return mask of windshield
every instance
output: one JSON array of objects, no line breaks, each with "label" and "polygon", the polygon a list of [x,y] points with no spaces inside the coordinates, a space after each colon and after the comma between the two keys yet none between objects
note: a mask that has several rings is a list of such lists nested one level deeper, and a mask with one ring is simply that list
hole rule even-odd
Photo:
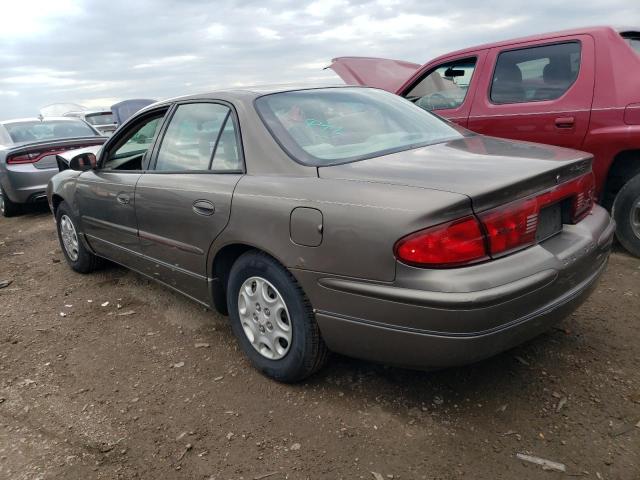
[{"label": "windshield", "polygon": [[625,40],[632,48],[636,53],[640,54],[640,33],[632,32],[628,32],[630,33],[623,33],[621,34]]},{"label": "windshield", "polygon": [[70,138],[77,137],[94,136],[98,135],[83,121],[66,120],[54,121],[55,120],[48,121],[34,121],[5,123],[4,125],[14,143]]},{"label": "windshield", "polygon": [[266,95],[256,100],[256,108],[274,137],[293,158],[304,164],[316,166],[323,166],[365,159],[464,137],[465,131],[425,111],[403,98],[380,90],[364,88],[328,88],[285,92]]},{"label": "windshield", "polygon": [[109,125],[114,123],[114,119],[111,112],[100,112],[102,113],[89,114],[85,116],[86,121],[92,125],[96,126]]}]

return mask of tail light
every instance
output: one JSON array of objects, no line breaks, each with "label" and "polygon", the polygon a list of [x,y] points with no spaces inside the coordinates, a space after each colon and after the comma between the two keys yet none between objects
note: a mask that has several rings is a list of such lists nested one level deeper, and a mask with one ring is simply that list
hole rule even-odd
[{"label": "tail light", "polygon": [[40,150],[33,150],[7,156],[7,164],[20,164],[35,163],[47,156],[52,155],[71,150],[96,145],[96,143],[88,143],[84,144],[70,145],[59,147],[53,147]]},{"label": "tail light", "polygon": [[398,241],[395,246],[396,257],[406,263],[418,266],[446,266],[450,267],[467,264],[487,259],[484,237],[478,220],[472,216],[416,232]]},{"label": "tail light", "polygon": [[594,205],[594,180],[591,172],[529,198],[519,200],[479,214],[478,217],[470,216],[413,233],[399,240],[394,247],[395,256],[401,261],[414,266],[444,268],[471,264],[508,254],[535,244],[540,212],[544,208],[560,202],[569,207],[563,223],[577,223],[589,214]]},{"label": "tail light", "polygon": [[535,244],[539,210],[540,206],[536,198],[511,203],[505,206],[483,213],[479,217],[485,228],[489,251],[492,256],[503,254]]}]

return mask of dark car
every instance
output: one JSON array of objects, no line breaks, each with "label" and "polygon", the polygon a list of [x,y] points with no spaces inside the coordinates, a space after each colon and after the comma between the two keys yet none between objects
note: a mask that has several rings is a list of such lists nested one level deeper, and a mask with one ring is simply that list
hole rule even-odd
[{"label": "dark car", "polygon": [[113,117],[114,122],[116,125],[120,125],[138,111],[156,102],[156,100],[144,99],[128,99],[114,104],[110,107]]},{"label": "dark car", "polygon": [[59,171],[56,159],[56,154],[72,149],[104,143],[105,139],[99,132],[82,120],[77,119],[52,117],[44,119],[40,118],[8,120],[0,122],[0,213],[4,216],[11,216],[19,213],[22,204],[34,202],[46,199],[45,191],[48,180]]},{"label": "dark car", "polygon": [[445,54],[422,65],[385,59],[346,57],[335,59],[331,66],[347,83],[373,86],[386,89],[409,99],[421,106],[476,132],[505,138],[543,143],[587,151],[594,156],[593,168],[595,177],[596,197],[601,204],[611,211],[617,223],[617,237],[629,252],[640,255],[640,28],[591,27],[538,35],[477,46]]},{"label": "dark car", "polygon": [[341,87],[267,92],[233,91],[190,96],[158,103],[137,113],[112,136],[96,155],[86,151],[68,159],[70,167],[49,181],[48,198],[56,219],[60,242],[69,265],[78,272],[92,272],[105,258],[126,266],[223,313],[228,313],[238,342],[257,368],[280,381],[296,381],[318,370],[330,350],[362,358],[410,367],[438,368],[481,360],[538,335],[574,310],[589,294],[607,263],[615,225],[603,208],[594,205],[591,156],[572,150],[481,136],[449,123],[399,97],[373,88]]}]

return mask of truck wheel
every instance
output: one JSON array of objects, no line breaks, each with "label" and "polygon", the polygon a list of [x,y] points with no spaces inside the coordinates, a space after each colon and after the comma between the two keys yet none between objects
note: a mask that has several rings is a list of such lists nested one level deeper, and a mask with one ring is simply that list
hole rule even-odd
[{"label": "truck wheel", "polygon": [[100,267],[102,263],[102,259],[91,252],[85,247],[79,236],[77,229],[77,222],[66,202],[63,201],[58,207],[56,213],[56,220],[58,236],[61,248],[67,262],[72,269],[80,273],[89,273]]},{"label": "truck wheel", "polygon": [[278,381],[290,383],[302,380],[320,369],[326,361],[328,351],[321,336],[311,305],[299,284],[289,271],[268,255],[257,251],[249,251],[238,258],[231,268],[227,291],[227,300],[232,329],[240,345],[255,367],[264,374]]},{"label": "truck wheel", "polygon": [[21,205],[11,201],[4,191],[4,190],[0,189],[0,214],[5,217],[12,217],[20,213],[21,209]]},{"label": "truck wheel", "polygon": [[640,258],[640,173],[626,183],[618,193],[614,202],[612,210],[612,215],[617,224],[616,236],[625,249],[634,255]]}]

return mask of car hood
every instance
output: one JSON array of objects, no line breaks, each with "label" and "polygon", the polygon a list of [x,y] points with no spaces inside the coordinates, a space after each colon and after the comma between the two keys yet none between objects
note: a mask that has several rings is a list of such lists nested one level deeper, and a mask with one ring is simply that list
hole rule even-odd
[{"label": "car hood", "polygon": [[404,61],[382,58],[360,57],[341,57],[333,59],[331,64],[327,67],[333,70],[342,78],[344,82],[350,85],[358,85],[379,88],[396,94],[398,90],[422,65]]},{"label": "car hood", "polygon": [[452,192],[465,195],[471,199],[474,210],[479,212],[552,187],[571,178],[590,171],[592,157],[587,153],[556,147],[525,142],[517,142],[479,135],[473,135],[464,138],[350,163],[319,168],[319,177],[326,178],[394,184]]}]

